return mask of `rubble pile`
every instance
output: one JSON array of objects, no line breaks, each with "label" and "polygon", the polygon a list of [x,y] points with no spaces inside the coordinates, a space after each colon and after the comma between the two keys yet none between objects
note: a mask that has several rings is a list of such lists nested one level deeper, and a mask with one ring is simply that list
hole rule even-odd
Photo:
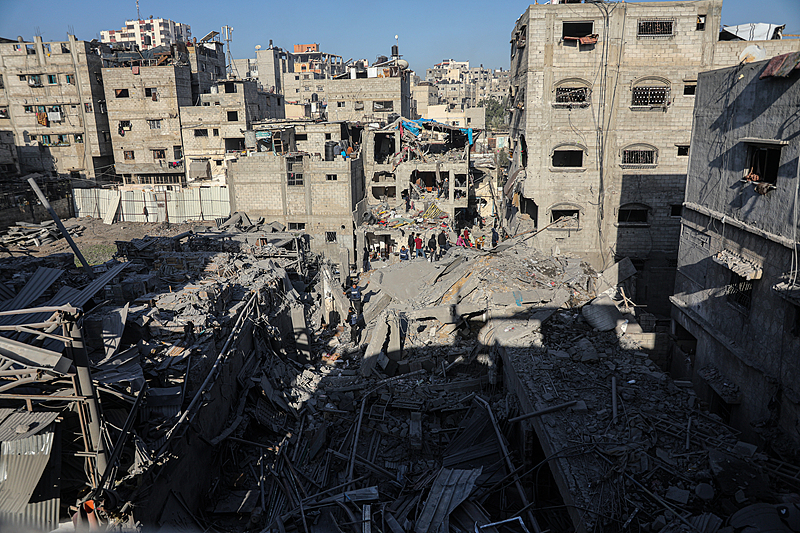
[{"label": "rubble pile", "polygon": [[[37,247],[52,243],[63,238],[63,236],[56,225],[55,221],[50,220],[41,223],[21,222],[16,222],[15,226],[11,226],[0,238],[0,243],[4,246],[13,246],[22,248],[31,246]],[[75,236],[80,236],[86,228],[82,225],[72,218],[65,226],[70,235]]]}]

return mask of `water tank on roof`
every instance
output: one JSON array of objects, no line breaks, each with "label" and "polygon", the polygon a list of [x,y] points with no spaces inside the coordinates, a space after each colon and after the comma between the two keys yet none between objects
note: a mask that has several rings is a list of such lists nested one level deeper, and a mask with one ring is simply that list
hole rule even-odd
[{"label": "water tank on roof", "polygon": [[255,131],[251,130],[247,130],[244,132],[245,148],[248,149],[256,149],[257,144],[256,139],[256,135]]},{"label": "water tank on roof", "polygon": [[335,156],[338,143],[335,141],[325,141],[325,161],[334,161]]}]

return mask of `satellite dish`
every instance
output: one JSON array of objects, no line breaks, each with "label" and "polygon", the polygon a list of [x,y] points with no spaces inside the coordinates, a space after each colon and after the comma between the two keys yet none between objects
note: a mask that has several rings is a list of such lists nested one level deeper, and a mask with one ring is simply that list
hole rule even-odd
[{"label": "satellite dish", "polygon": [[261,49],[261,45],[256,45],[255,48],[256,50],[260,50]]},{"label": "satellite dish", "polygon": [[766,58],[766,50],[760,46],[755,44],[752,44],[743,49],[738,58],[740,63],[748,63],[763,60]]},{"label": "satellite dish", "polygon": [[397,40],[398,39],[398,35],[395,35],[395,39]]}]

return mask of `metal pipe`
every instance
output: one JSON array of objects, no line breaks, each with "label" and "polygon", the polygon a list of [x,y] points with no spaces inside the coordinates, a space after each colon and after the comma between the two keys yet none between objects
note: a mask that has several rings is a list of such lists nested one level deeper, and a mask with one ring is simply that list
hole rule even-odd
[{"label": "metal pipe", "polygon": [[617,382],[616,377],[612,376],[611,389],[612,387],[612,417],[613,423],[617,424],[618,418],[618,409],[617,386]]},{"label": "metal pipe", "polygon": [[41,191],[33,178],[29,178],[28,182],[31,186],[42,204],[47,210],[52,218],[55,222],[62,234],[69,244],[73,251],[80,261],[84,269],[91,279],[94,279],[94,273],[69,233],[64,226],[60,219],[51,206],[42,191]]},{"label": "metal pipe", "polygon": [[514,423],[531,418],[553,412],[558,411],[562,409],[570,407],[577,404],[577,399],[572,401],[568,402],[543,409],[530,413],[525,414],[508,420],[509,423]]}]

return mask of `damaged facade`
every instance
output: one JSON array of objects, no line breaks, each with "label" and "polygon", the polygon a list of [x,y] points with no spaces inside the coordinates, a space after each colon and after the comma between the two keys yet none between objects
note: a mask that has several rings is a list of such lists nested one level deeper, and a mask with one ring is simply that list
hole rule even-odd
[{"label": "damaged facade", "polygon": [[95,42],[81,41],[70,35],[65,42],[44,42],[37,35],[32,42],[0,42],[0,129],[12,132],[21,173],[39,172],[50,174],[68,174],[74,177],[94,179],[108,173],[113,174],[113,155],[103,86],[101,53],[103,48]]},{"label": "damaged facade", "polygon": [[673,373],[693,381],[702,398],[713,406],[715,412],[753,439],[760,437],[775,455],[789,461],[796,460],[800,434],[800,398],[797,387],[800,377],[797,356],[800,352],[800,285],[797,280],[798,184],[798,145],[797,102],[800,95],[800,54],[794,53],[764,61],[703,73],[699,77],[692,150],[681,230],[679,259],[672,314],[678,346],[673,362]]},{"label": "damaged facade", "polygon": [[516,23],[511,42],[510,124],[514,155],[506,191],[506,229],[511,235],[534,228],[542,229],[562,218],[537,236],[539,248],[582,253],[598,268],[611,264],[617,258],[630,256],[640,273],[632,298],[665,316],[669,311],[668,296],[672,292],[696,87],[698,72],[736,64],[753,55],[767,58],[798,49],[800,40],[769,40],[760,41],[722,40],[719,31],[722,0],[706,0],[687,2],[636,3],[611,4],[574,2],[529,6]]}]

